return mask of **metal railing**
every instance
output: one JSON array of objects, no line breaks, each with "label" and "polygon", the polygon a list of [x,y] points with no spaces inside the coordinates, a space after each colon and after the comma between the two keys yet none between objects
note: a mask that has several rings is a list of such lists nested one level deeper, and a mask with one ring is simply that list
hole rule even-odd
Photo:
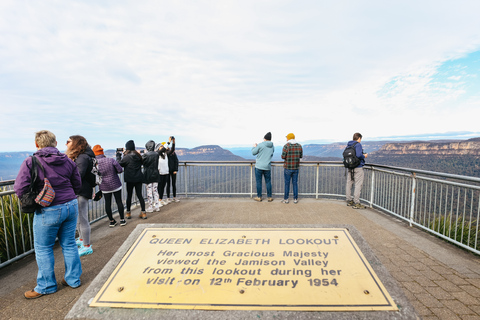
[{"label": "metal railing", "polygon": [[[435,235],[473,252],[479,255],[480,179],[471,177],[378,165],[365,165],[365,178],[361,194],[361,200],[371,207],[395,216]],[[255,161],[229,162],[212,162],[189,161],[180,163],[177,179],[177,195],[190,196],[252,197],[256,195],[255,168]],[[9,216],[8,212],[19,212],[20,209],[12,188],[14,180],[0,183],[3,190],[0,194],[1,210],[0,233],[0,252],[4,252],[0,257],[0,268],[32,252],[33,244],[30,219],[24,219],[32,216],[19,213]],[[299,174],[299,195],[303,197],[339,199],[345,199],[346,171],[341,162],[306,162],[301,162]],[[274,195],[284,195],[283,162],[272,162],[272,191]],[[89,217],[92,223],[105,217],[103,198],[100,202],[90,202]],[[13,231],[7,235],[7,227],[13,227]],[[124,202],[126,197],[125,190],[123,196]]]}]

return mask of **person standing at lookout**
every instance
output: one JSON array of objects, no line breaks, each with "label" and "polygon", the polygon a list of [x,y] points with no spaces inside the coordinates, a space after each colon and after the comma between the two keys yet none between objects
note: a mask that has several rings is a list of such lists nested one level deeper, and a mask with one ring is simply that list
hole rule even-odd
[{"label": "person standing at lookout", "polygon": [[147,216],[145,212],[145,202],[142,194],[142,190],[144,178],[142,171],[142,165],[143,161],[142,157],[138,151],[136,151],[134,140],[128,140],[125,145],[126,150],[122,153],[122,149],[117,150],[116,157],[117,161],[124,169],[124,179],[127,188],[126,211],[125,215],[127,219],[131,219],[131,208],[133,193],[134,189],[141,207],[141,212],[138,218],[147,219]]},{"label": "person standing at lookout", "polygon": [[267,192],[267,198],[269,203],[273,201],[272,193],[271,178],[271,160],[273,156],[274,150],[274,145],[271,141],[272,136],[270,131],[264,137],[264,141],[259,144],[255,143],[252,149],[252,155],[256,156],[255,173],[256,180],[257,196],[254,200],[259,202],[262,201],[262,176],[264,176]]},{"label": "person standing at lookout", "polygon": [[[353,209],[365,209],[366,207],[360,203],[360,195],[363,184],[364,178],[364,174],[363,167],[365,164],[365,160],[369,155],[363,152],[363,148],[361,144],[362,136],[360,133],[355,133],[352,140],[348,142],[347,147],[354,146],[355,150],[355,155],[360,161],[359,165],[352,169],[348,169],[346,187],[346,196],[347,206],[352,206]],[[352,200],[352,188],[354,185],[354,194]]]},{"label": "person standing at lookout", "polygon": [[299,172],[300,160],[303,156],[303,150],[301,145],[296,142],[294,133],[290,133],[286,136],[287,142],[283,148],[281,157],[285,160],[284,165],[284,171],[285,187],[284,200],[281,202],[287,204],[289,203],[290,180],[292,180],[294,204],[298,203],[298,176]]}]

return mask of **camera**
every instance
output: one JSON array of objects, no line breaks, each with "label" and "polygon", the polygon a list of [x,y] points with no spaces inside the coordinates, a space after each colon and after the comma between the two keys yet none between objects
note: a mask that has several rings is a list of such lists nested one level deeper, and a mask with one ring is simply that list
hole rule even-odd
[{"label": "camera", "polygon": [[116,152],[123,152],[124,150],[124,148],[118,148],[117,147]]}]

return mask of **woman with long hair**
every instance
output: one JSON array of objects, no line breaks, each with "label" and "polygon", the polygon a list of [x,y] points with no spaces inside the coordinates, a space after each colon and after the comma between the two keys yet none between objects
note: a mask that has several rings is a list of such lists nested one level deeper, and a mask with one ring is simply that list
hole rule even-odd
[{"label": "woman with long hair", "polygon": [[117,152],[116,157],[117,157],[117,161],[124,169],[124,179],[127,189],[127,197],[126,202],[127,210],[125,215],[127,219],[131,219],[131,205],[133,193],[133,189],[134,189],[141,206],[141,212],[139,217],[142,219],[147,219],[147,216],[145,212],[145,202],[142,194],[142,190],[144,177],[142,171],[142,157],[139,152],[135,148],[135,144],[133,140],[128,140],[125,146],[125,150],[122,157],[122,152]]},{"label": "woman with long hair", "polygon": [[77,240],[77,244],[79,247],[79,252],[80,256],[92,254],[93,252],[90,241],[91,229],[88,214],[88,201],[92,199],[93,189],[95,186],[95,175],[92,173],[94,153],[84,137],[79,135],[74,135],[69,137],[66,144],[67,148],[66,155],[76,163],[82,182],[82,186],[80,192],[77,193],[77,197],[79,210],[78,225],[79,238]]},{"label": "woman with long hair", "polygon": [[57,237],[63,253],[65,268],[65,273],[61,283],[65,286],[76,288],[81,285],[80,277],[82,270],[79,254],[75,241],[75,232],[78,213],[77,194],[81,188],[81,178],[74,162],[58,151],[56,137],[52,132],[45,130],[35,133],[35,143],[37,150],[34,154],[36,161],[42,165],[45,170],[37,170],[38,177],[35,181],[31,182],[32,157],[28,157],[22,164],[14,185],[14,189],[19,199],[27,192],[33,182],[36,190],[42,190],[45,176],[49,180],[55,192],[55,197],[50,205],[36,210],[33,220],[33,228],[35,256],[38,267],[37,284],[35,288],[24,293],[25,299],[35,299],[47,294],[51,294],[57,292],[57,283],[54,270],[55,260],[53,249]]}]

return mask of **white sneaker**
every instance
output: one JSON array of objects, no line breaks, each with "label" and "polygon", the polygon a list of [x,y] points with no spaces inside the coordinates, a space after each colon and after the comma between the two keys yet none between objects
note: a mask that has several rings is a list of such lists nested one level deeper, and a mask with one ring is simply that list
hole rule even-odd
[{"label": "white sneaker", "polygon": [[175,202],[179,202],[181,201],[176,198],[173,198],[173,201]]},{"label": "white sneaker", "polygon": [[162,200],[160,202],[162,206],[164,206],[168,204],[166,201]]},{"label": "white sneaker", "polygon": [[156,206],[155,208],[154,206],[154,211],[157,212],[161,211],[160,210],[160,206]]},{"label": "white sneaker", "polygon": [[151,206],[147,206],[149,207],[146,209],[146,212],[151,213],[153,212],[153,206],[149,205]]},{"label": "white sneaker", "polygon": [[167,203],[170,203],[174,201],[170,198],[167,198]]}]

